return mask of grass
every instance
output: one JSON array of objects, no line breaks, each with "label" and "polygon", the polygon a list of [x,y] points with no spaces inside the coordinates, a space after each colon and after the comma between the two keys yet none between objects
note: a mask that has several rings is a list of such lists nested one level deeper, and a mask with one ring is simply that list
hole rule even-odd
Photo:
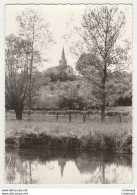
[{"label": "grass", "polygon": [[116,106],[114,107],[107,107],[108,112],[109,111],[113,111],[124,112],[128,112],[132,113],[132,106]]},{"label": "grass", "polygon": [[119,123],[116,121],[101,123],[100,120],[96,121],[95,120],[90,122],[85,123],[67,122],[49,122],[36,120],[30,121],[25,119],[21,121],[13,120],[6,120],[6,130],[5,134],[6,144],[18,147],[27,148],[39,147],[49,149],[62,149],[69,150],[92,151],[100,151],[111,152],[128,153],[132,153],[132,127],[131,122],[125,122]]},{"label": "grass", "polygon": [[[123,122],[127,122],[127,123],[132,121],[131,112],[131,111],[125,109],[125,110],[123,113],[119,108],[117,112],[117,110],[113,108],[110,108],[113,110],[107,110],[106,115],[106,122],[109,123],[115,123],[115,122],[119,123],[120,121],[119,114],[116,113],[122,113],[121,116],[121,121]],[[36,121],[42,121],[49,122],[57,122],[57,116],[56,111],[51,111],[50,110],[51,114],[47,113],[45,113],[42,111],[36,111],[38,112],[34,112],[31,116],[31,120]],[[98,110],[93,110],[94,114],[86,114],[86,120],[85,118],[86,123],[93,123],[95,122],[100,123],[101,119],[101,117],[99,113],[98,114]],[[79,124],[83,124],[83,114],[77,113],[71,113],[71,121],[77,125],[79,122]],[[69,119],[69,113],[61,114],[60,112],[58,115],[58,122],[63,123],[68,123]],[[15,114],[9,113],[7,113],[6,118],[6,119],[11,120],[15,120]],[[23,114],[23,119],[27,121],[28,119],[29,121],[28,115],[29,114]],[[62,111],[65,112],[67,111]]]}]

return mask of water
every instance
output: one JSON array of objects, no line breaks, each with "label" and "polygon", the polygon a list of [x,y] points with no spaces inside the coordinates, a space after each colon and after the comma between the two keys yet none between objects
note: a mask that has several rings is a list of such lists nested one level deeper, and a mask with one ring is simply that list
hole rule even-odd
[{"label": "water", "polygon": [[32,150],[24,149],[16,149],[6,148],[5,161],[5,183],[10,184],[97,184],[95,183],[102,184],[128,184],[132,183],[132,156],[127,154],[121,155],[100,154],[67,152],[55,151],[38,150],[30,149]]}]

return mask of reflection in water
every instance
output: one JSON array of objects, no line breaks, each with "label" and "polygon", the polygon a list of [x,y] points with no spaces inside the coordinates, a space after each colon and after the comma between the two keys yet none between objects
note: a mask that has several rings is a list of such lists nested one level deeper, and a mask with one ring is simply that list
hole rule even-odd
[{"label": "reflection in water", "polygon": [[5,182],[12,184],[45,184],[49,183],[53,184],[61,183],[61,184],[65,183],[72,184],[83,184],[87,183],[90,184],[101,183],[99,184],[106,183],[111,183],[109,184],[116,183],[132,183],[132,156],[127,154],[121,155],[100,154],[88,153],[73,153],[57,151],[36,150],[6,148],[5,163],[6,167],[5,168]]}]

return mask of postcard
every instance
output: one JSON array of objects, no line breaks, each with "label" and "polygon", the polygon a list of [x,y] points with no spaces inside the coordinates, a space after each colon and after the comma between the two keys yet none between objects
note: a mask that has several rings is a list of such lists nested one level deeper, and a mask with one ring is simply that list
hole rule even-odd
[{"label": "postcard", "polygon": [[106,3],[102,4],[95,3],[81,4],[21,4],[5,4],[5,17],[4,26],[5,32],[4,36],[5,42],[5,121],[5,153],[4,184],[21,184],[26,186],[30,184],[40,185],[42,184],[83,185],[89,186],[92,184],[133,184],[133,146],[132,141],[133,137],[132,104],[133,54],[133,5],[129,3],[125,4]]}]

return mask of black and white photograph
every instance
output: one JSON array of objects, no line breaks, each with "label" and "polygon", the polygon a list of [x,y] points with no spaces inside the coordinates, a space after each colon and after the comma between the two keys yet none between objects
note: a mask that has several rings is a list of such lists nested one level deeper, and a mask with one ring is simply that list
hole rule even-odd
[{"label": "black and white photograph", "polygon": [[133,178],[132,153],[133,148],[132,143],[133,134],[132,125],[132,80],[133,50],[132,30],[132,4],[104,4],[5,4],[5,20],[4,24],[5,34],[5,138],[5,159],[4,180],[5,184],[88,184],[129,184],[133,184]]}]

